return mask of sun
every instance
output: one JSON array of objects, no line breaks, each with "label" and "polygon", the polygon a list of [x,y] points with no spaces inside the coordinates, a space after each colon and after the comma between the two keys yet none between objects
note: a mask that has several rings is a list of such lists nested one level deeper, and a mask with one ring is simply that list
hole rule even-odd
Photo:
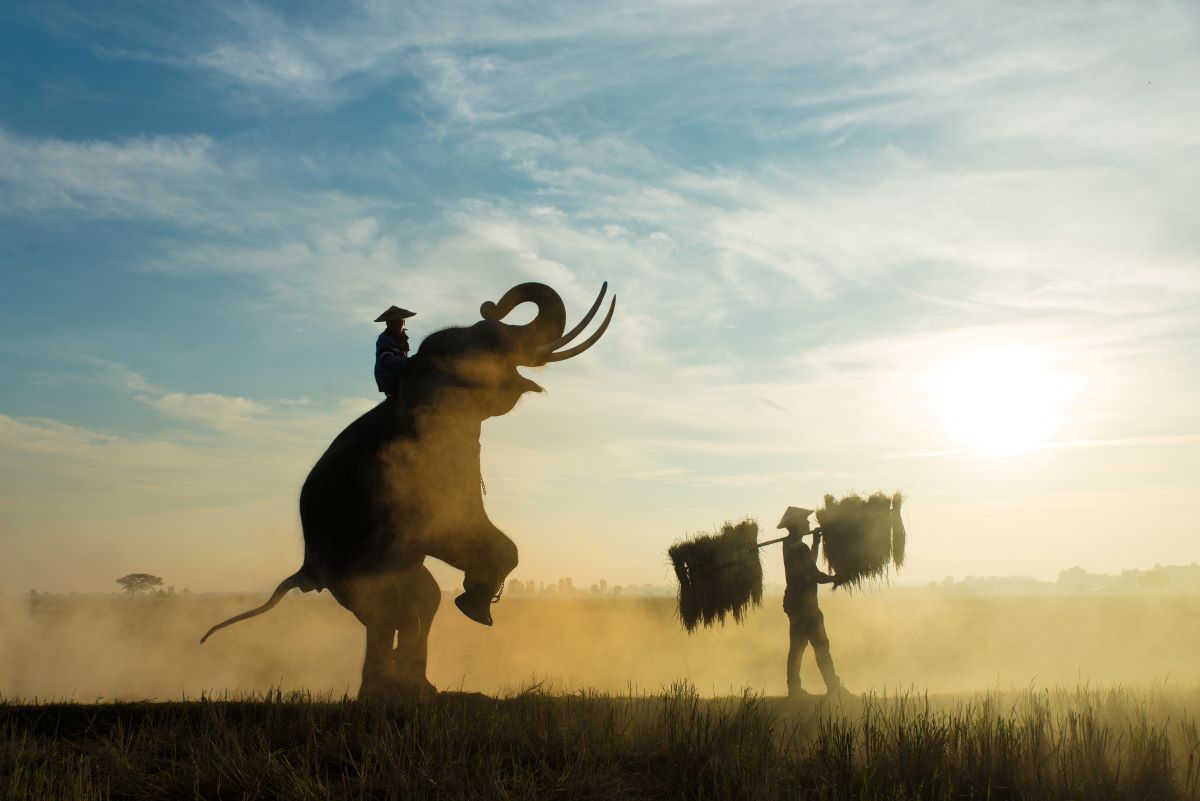
[{"label": "sun", "polygon": [[1060,422],[1063,410],[1065,379],[1054,371],[1041,350],[1036,348],[1006,346],[968,349],[954,355],[935,373],[934,392],[942,422],[959,447],[988,456],[1010,456],[1039,450],[1047,444]]}]

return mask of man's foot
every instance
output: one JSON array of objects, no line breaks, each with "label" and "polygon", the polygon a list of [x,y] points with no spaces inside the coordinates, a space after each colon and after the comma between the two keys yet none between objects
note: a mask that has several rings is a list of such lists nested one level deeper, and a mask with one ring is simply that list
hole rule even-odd
[{"label": "man's foot", "polygon": [[488,626],[492,626],[493,622],[490,610],[492,599],[491,593],[479,585],[469,588],[455,599],[455,604],[464,615],[478,623]]}]

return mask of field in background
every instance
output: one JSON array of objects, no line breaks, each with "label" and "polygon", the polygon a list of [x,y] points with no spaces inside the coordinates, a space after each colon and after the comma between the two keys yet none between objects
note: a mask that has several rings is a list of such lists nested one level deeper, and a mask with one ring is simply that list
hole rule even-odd
[{"label": "field in background", "polygon": [[654,696],[548,695],[536,691],[505,699],[450,693],[392,706],[276,696],[251,702],[23,706],[0,704],[0,796],[16,798],[129,799],[196,798],[381,799],[439,798],[932,799],[1200,799],[1200,689],[1032,691],[939,697],[915,694],[790,702],[753,697],[704,700],[684,685]]},{"label": "field in background", "polygon": [[[293,594],[268,614],[221,631],[202,647],[197,639],[212,623],[262,602],[264,596],[44,596],[34,604],[19,597],[0,601],[0,698],[93,701],[100,699],[178,699],[206,692],[264,692],[273,689],[342,693],[356,691],[363,644],[363,628],[327,596]],[[853,692],[907,689],[936,692],[1064,686],[1145,685],[1158,681],[1188,686],[1200,681],[1200,597],[912,598],[877,593],[846,597],[835,594],[822,600],[837,668]],[[494,608],[496,627],[484,628],[465,619],[446,598],[433,626],[429,676],[438,688],[497,693],[542,681],[559,691],[586,688],[605,692],[658,691],[678,681],[690,681],[703,696],[739,694],[745,689],[770,696],[784,693],[783,663],[787,647],[786,620],[775,597],[751,613],[747,624],[686,636],[675,619],[672,601],[662,598],[613,598],[562,600],[507,598]],[[814,692],[823,689],[808,656],[804,683]]]}]

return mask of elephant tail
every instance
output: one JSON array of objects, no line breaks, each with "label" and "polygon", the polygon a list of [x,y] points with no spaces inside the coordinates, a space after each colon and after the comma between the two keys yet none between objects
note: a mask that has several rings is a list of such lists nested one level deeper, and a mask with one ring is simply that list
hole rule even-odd
[{"label": "elephant tail", "polygon": [[294,574],[286,578],[280,583],[266,602],[261,606],[228,619],[210,628],[200,641],[202,645],[212,634],[221,629],[246,619],[260,615],[274,608],[290,590],[300,587],[303,591],[305,585],[309,584],[302,568]]}]

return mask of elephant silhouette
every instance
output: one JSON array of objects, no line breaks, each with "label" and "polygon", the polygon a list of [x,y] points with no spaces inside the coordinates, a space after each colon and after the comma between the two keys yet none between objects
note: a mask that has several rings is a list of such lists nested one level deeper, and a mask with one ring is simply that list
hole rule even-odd
[{"label": "elephant silhouette", "polygon": [[[266,604],[215,625],[201,638],[202,643],[218,629],[271,610],[293,587],[305,592],[326,589],[365,626],[367,637],[359,697],[385,697],[414,690],[433,690],[426,676],[429,630],[440,601],[440,589],[423,561],[430,555],[464,572],[463,591],[454,601],[467,618],[492,626],[490,606],[518,561],[517,545],[489,520],[483,504],[480,465],[480,434],[483,420],[510,412],[524,393],[543,389],[516,371],[518,366],[534,367],[571,358],[593,346],[607,329],[616,307],[614,296],[602,323],[585,341],[572,345],[600,310],[608,286],[605,282],[587,315],[566,335],[563,299],[548,285],[529,281],[512,288],[497,302],[486,302],[480,307],[481,320],[467,327],[453,327],[428,335],[408,364],[398,393],[362,415],[337,436],[313,467],[302,487],[299,504],[305,547],[303,566],[279,584]],[[502,321],[523,302],[537,306],[535,319],[523,326]]]}]

